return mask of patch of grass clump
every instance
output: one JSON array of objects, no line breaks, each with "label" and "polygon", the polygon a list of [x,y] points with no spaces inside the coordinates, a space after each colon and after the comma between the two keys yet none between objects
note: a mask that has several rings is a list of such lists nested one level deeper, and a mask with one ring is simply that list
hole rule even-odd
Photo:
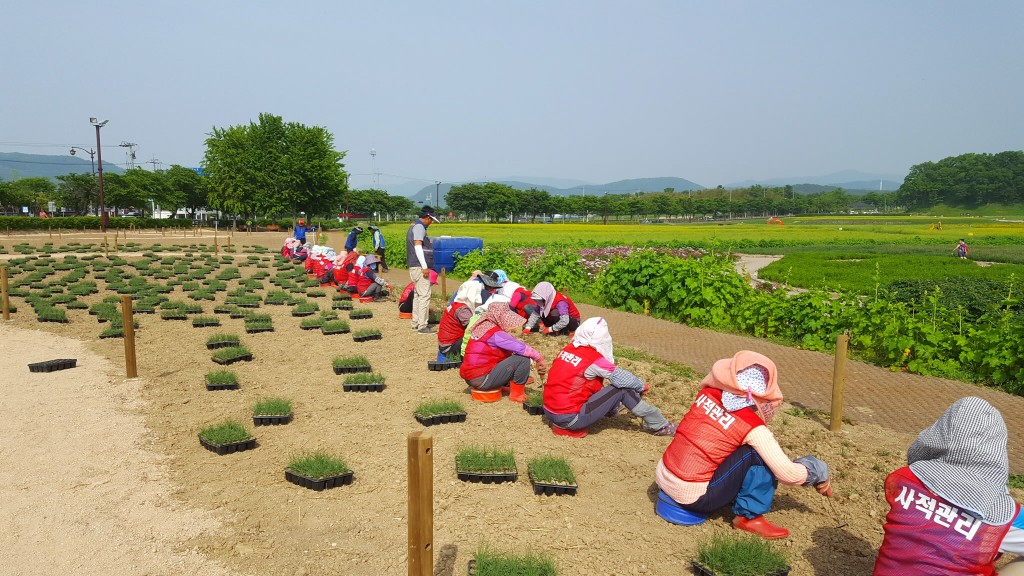
[{"label": "patch of grass clump", "polygon": [[471,447],[461,448],[456,457],[456,466],[458,471],[477,473],[493,473],[512,472],[516,470],[516,466],[514,452],[510,449]]},{"label": "patch of grass clump", "polygon": [[571,467],[565,458],[554,456],[539,456],[530,460],[528,464],[528,470],[535,481],[548,484],[575,484],[576,480]]},{"label": "patch of grass clump", "polygon": [[215,316],[197,316],[192,318],[192,322],[193,326],[199,327],[206,326],[220,326],[220,319]]},{"label": "patch of grass clump", "polygon": [[332,366],[340,368],[342,367],[359,366],[366,366],[370,365],[369,359],[364,356],[349,356],[343,357],[339,356],[332,359]]},{"label": "patch of grass clump", "polygon": [[347,333],[350,331],[350,326],[345,320],[327,320],[322,323],[321,329],[324,334]]},{"label": "patch of grass clump", "polygon": [[308,317],[303,319],[300,323],[300,328],[307,329],[322,328],[325,322],[325,319],[318,317]]},{"label": "patch of grass clump", "polygon": [[526,391],[526,396],[525,403],[531,406],[543,406],[543,392],[539,390],[531,390]]},{"label": "patch of grass clump", "polygon": [[377,373],[357,373],[346,376],[344,383],[346,385],[377,384],[381,384],[385,383],[385,378],[383,374]]},{"label": "patch of grass clump", "polygon": [[770,543],[755,536],[744,536],[731,535],[727,536],[715,536],[699,545],[698,550],[698,561],[719,576],[759,576],[786,568],[788,564],[785,555],[772,547]]},{"label": "patch of grass clump", "polygon": [[236,385],[239,383],[237,375],[233,372],[228,370],[218,370],[216,371],[208,372],[205,377],[205,381],[207,385],[219,386]]},{"label": "patch of grass clump", "polygon": [[252,412],[254,416],[284,416],[292,413],[292,405],[290,400],[279,398],[267,398],[258,401],[252,408]]},{"label": "patch of grass clump", "polygon": [[359,317],[362,318],[368,318],[372,317],[373,313],[371,309],[367,308],[355,308],[350,311],[350,318],[355,318]]},{"label": "patch of grass clump", "polygon": [[202,429],[199,433],[200,438],[213,445],[221,445],[244,441],[251,438],[251,434],[246,430],[244,426],[233,420],[228,420],[219,424],[210,426]]},{"label": "patch of grass clump", "polygon": [[240,340],[239,336],[234,334],[221,333],[217,333],[212,335],[208,337],[207,342],[208,345],[217,344],[222,344],[228,342],[232,342],[237,344]]},{"label": "patch of grass clump", "polygon": [[347,464],[340,458],[333,456],[321,451],[317,451],[305,455],[294,457],[289,463],[287,468],[295,473],[308,478],[319,479],[342,475],[351,471]]},{"label": "patch of grass clump", "polygon": [[427,418],[438,415],[465,413],[465,408],[462,402],[455,400],[434,400],[432,401],[424,401],[417,406],[414,413],[422,417]]},{"label": "patch of grass clump", "polygon": [[[367,329],[360,329],[353,332],[353,337],[358,338],[364,338],[368,336],[377,336],[381,334],[381,330],[374,328],[369,328]],[[342,320],[338,322],[343,322]]]},{"label": "patch of grass clump", "polygon": [[524,555],[496,552],[485,546],[481,546],[474,556],[476,571],[476,576],[555,576],[557,573],[554,561],[550,556],[528,552]]},{"label": "patch of grass clump", "polygon": [[251,354],[251,352],[246,346],[236,346],[216,350],[213,354],[213,359],[216,361],[228,361]]}]

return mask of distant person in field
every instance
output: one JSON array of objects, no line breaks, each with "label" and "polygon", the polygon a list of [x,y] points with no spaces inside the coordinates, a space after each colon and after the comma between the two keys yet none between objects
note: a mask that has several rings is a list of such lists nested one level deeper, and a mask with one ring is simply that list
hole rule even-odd
[{"label": "distant person in field", "polygon": [[385,260],[386,242],[384,237],[378,226],[370,225],[369,228],[371,230],[373,249],[380,260],[383,272],[388,272],[389,268]]},{"label": "distant person in field", "polygon": [[778,410],[783,398],[778,383],[775,363],[760,353],[740,350],[735,356],[717,361],[702,382],[696,399],[678,427],[675,436],[656,468],[656,481],[661,491],[684,509],[698,516],[707,516],[732,503],[734,528],[751,532],[767,539],[786,538],[790,531],[767,520],[764,515],[770,511],[777,484],[812,486],[821,494],[831,496],[828,465],[814,456],[804,456],[791,461],[767,426]]},{"label": "distant person in field", "polygon": [[641,418],[645,429],[657,436],[673,436],[677,427],[668,421],[656,407],[646,402],[642,397],[649,387],[642,380],[624,368],[616,366],[613,354],[613,346],[607,323],[602,317],[587,318],[575,331],[573,341],[552,360],[543,391],[545,414],[554,426],[567,430],[576,431],[583,430],[604,417],[618,414],[622,406]]},{"label": "distant person in field", "polygon": [[298,223],[295,227],[293,236],[301,244],[306,244],[306,236],[307,230],[304,219],[300,219]]},{"label": "distant person in field", "polygon": [[344,248],[344,252],[346,253],[357,249],[359,238],[363,231],[363,227],[356,226],[347,235]]},{"label": "distant person in field", "polygon": [[967,259],[967,255],[969,251],[968,247],[963,238],[961,238],[958,242],[954,249],[954,254],[961,259]]},{"label": "distant person in field", "polygon": [[[1024,556],[1024,525],[1019,506],[1009,494],[1007,484],[1009,472],[1006,425],[999,411],[982,398],[966,397],[954,402],[933,425],[921,432],[907,452],[908,465],[891,473],[885,481],[885,497],[890,507],[883,529],[885,534],[873,571],[875,576],[995,575],[994,561],[1004,552]],[[1003,576],[1024,574],[1024,560],[1018,559],[997,572]]]},{"label": "distant person in field", "polygon": [[357,285],[357,289],[361,297],[373,297],[375,301],[379,301],[390,294],[391,285],[378,274],[379,259],[374,255],[367,255],[363,264],[363,270]]},{"label": "distant person in field", "polygon": [[523,333],[528,334],[534,331],[541,331],[554,335],[568,334],[576,329],[580,324],[580,313],[571,299],[556,291],[553,285],[548,282],[539,282],[531,292],[532,303],[526,305],[524,309],[529,315]]}]

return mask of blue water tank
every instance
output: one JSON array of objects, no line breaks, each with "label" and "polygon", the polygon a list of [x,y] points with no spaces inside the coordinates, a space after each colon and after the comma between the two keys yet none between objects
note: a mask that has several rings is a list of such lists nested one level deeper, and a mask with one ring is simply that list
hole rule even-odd
[{"label": "blue water tank", "polygon": [[483,239],[476,237],[454,236],[440,236],[431,238],[433,249],[433,269],[440,274],[442,268],[450,272],[454,267],[454,253],[465,255],[475,250],[483,251]]}]

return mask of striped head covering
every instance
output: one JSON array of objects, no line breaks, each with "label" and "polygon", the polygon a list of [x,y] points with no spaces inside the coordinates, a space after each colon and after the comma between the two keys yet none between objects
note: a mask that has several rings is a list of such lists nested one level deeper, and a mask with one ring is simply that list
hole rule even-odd
[{"label": "striped head covering", "polygon": [[1009,469],[1007,449],[1007,428],[999,411],[986,401],[977,397],[965,397],[952,404],[933,425],[921,432],[906,453],[909,467],[922,483],[933,492],[990,525],[1003,525],[1013,520],[1017,508],[1007,489]]},{"label": "striped head covering", "polygon": [[[773,361],[764,355],[750,351],[740,351],[732,357],[715,362],[710,373],[701,382],[701,387],[710,387],[723,390],[723,401],[727,393],[743,398],[748,403],[735,409],[753,404],[763,420],[767,423],[773,418],[783,399],[781,391],[777,383],[777,369]],[[750,368],[757,366],[762,370],[746,371]],[[762,390],[760,381],[764,382]],[[736,402],[729,402],[735,406]],[[741,379],[740,374],[744,375]]]}]

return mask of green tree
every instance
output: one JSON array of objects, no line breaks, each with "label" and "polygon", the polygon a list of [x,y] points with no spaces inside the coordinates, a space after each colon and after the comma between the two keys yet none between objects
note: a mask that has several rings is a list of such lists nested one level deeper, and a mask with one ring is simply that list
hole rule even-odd
[{"label": "green tree", "polygon": [[56,193],[57,203],[65,209],[73,212],[77,215],[87,215],[91,206],[98,215],[98,177],[88,173],[70,173],[57,176],[59,182]]},{"label": "green tree", "polygon": [[258,123],[224,128],[214,127],[206,141],[207,148],[203,164],[210,207],[244,215],[291,213],[293,219],[298,212],[310,214],[334,213],[343,200],[346,187],[342,161],[345,154],[333,149],[333,136],[325,128],[291,122],[286,124],[280,117],[265,113],[260,115]]},{"label": "green tree", "polygon": [[20,212],[22,207],[28,207],[30,213],[35,214],[46,208],[48,202],[56,199],[56,186],[50,179],[43,177],[32,177],[7,182],[0,190],[0,204],[10,207],[16,211]]},{"label": "green tree", "polygon": [[164,174],[167,186],[176,196],[180,194],[180,198],[174,205],[175,210],[180,207],[185,208],[187,214],[190,219],[194,219],[197,211],[208,205],[204,179],[194,170],[174,164]]}]

